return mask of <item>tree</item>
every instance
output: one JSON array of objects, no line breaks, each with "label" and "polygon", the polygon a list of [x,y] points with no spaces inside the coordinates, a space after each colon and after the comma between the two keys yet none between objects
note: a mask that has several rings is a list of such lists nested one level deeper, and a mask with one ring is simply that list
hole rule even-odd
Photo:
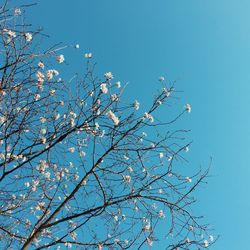
[{"label": "tree", "polygon": [[[166,225],[166,235],[171,237],[166,242],[166,249],[196,249],[207,248],[214,242],[207,225],[202,224],[200,218],[192,214],[192,207],[196,200],[193,196],[193,191],[204,181],[209,171],[200,172],[188,178],[174,165],[181,163],[185,165],[185,155],[190,143],[185,140],[186,130],[176,130],[173,125],[185,114],[191,112],[191,107],[188,103],[179,115],[168,121],[162,121],[154,116],[158,109],[170,104],[175,95],[174,85],[160,78],[162,88],[155,96],[147,112],[140,112],[140,102],[127,103],[123,98],[124,86],[119,82],[115,82],[111,72],[105,73],[103,77],[98,77],[95,72],[95,64],[90,53],[85,54],[86,62],[86,71],[83,76],[76,74],[68,81],[64,81],[56,68],[60,64],[62,71],[65,58],[61,50],[72,46],[61,47],[57,45],[45,50],[41,47],[41,40],[44,36],[41,30],[32,31],[25,21],[23,11],[28,5],[15,8],[6,0],[0,8],[1,59],[0,74],[0,224],[0,249],[58,249],[62,248],[87,249],[140,249],[145,245],[151,246],[157,239],[157,225],[162,219]],[[73,49],[79,49],[79,45],[75,45]]]}]

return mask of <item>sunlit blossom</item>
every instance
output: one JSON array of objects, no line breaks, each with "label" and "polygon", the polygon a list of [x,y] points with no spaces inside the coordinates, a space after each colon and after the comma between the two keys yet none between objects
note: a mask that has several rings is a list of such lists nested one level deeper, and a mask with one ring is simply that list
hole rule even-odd
[{"label": "sunlit blossom", "polygon": [[81,157],[85,157],[86,155],[87,154],[83,151],[81,151],[80,154]]},{"label": "sunlit blossom", "polygon": [[174,156],[168,156],[167,159],[168,161],[172,161],[173,157]]},{"label": "sunlit blossom", "polygon": [[60,114],[59,113],[55,113],[57,114],[54,114],[53,118],[55,119],[53,120],[58,120],[60,118]]},{"label": "sunlit blossom", "polygon": [[22,14],[22,12],[20,8],[15,8],[14,13],[15,16],[18,16]]},{"label": "sunlit blossom", "polygon": [[66,60],[65,59],[64,55],[60,54],[62,55],[57,56],[56,58],[57,62],[61,64],[62,63]]},{"label": "sunlit blossom", "polygon": [[46,118],[44,117],[40,117],[40,121],[41,123],[45,123],[46,122]]},{"label": "sunlit blossom", "polygon": [[73,153],[75,152],[75,148],[74,147],[70,147],[69,150],[72,154]]},{"label": "sunlit blossom", "polygon": [[118,125],[120,121],[119,120],[117,116],[116,116],[111,110],[107,112],[106,115],[112,120],[115,125]]},{"label": "sunlit blossom", "polygon": [[107,80],[112,80],[113,78],[113,74],[110,72],[106,72],[104,75]]},{"label": "sunlit blossom", "polygon": [[190,104],[186,104],[185,107],[185,111],[189,113],[191,112],[191,105]]},{"label": "sunlit blossom", "polygon": [[25,38],[27,42],[31,42],[32,40],[32,34],[30,33],[25,33]]},{"label": "sunlit blossom", "polygon": [[44,63],[40,62],[39,61],[38,66],[39,68],[44,69]]},{"label": "sunlit blossom", "polygon": [[213,235],[211,235],[210,234],[209,239],[212,243],[214,240],[214,239]]},{"label": "sunlit blossom", "polygon": [[39,100],[41,96],[39,95],[41,94],[35,94],[34,96],[34,100],[37,101]]},{"label": "sunlit blossom", "polygon": [[121,88],[121,82],[119,80],[117,83],[116,81],[116,86],[117,88]]},{"label": "sunlit blossom", "polygon": [[92,57],[92,53],[85,53],[84,57],[87,59],[93,58]]},{"label": "sunlit blossom", "polygon": [[148,245],[151,246],[153,245],[153,240],[149,237],[147,237],[146,240]]},{"label": "sunlit blossom", "polygon": [[133,105],[135,110],[139,110],[140,106],[140,104],[136,99]]},{"label": "sunlit blossom", "polygon": [[149,113],[145,112],[144,114],[144,118],[146,119],[150,119],[149,120],[152,124],[154,121],[154,120],[153,116]]},{"label": "sunlit blossom", "polygon": [[30,183],[29,182],[26,182],[24,183],[25,187],[28,187],[26,188],[30,187]]},{"label": "sunlit blossom", "polygon": [[203,243],[204,247],[208,247],[209,246],[209,242],[206,240],[205,239]]},{"label": "sunlit blossom", "polygon": [[164,217],[165,219],[165,215],[162,209],[161,211],[160,209],[159,213],[159,217],[163,219]]},{"label": "sunlit blossom", "polygon": [[150,231],[151,227],[151,226],[150,222],[146,222],[143,226],[143,231],[148,232]]},{"label": "sunlit blossom", "polygon": [[125,175],[127,176],[123,176],[123,179],[125,183],[130,183],[131,181],[131,176],[129,175]]},{"label": "sunlit blossom", "polygon": [[160,80],[161,82],[165,80],[165,77],[164,76],[160,76],[159,78],[159,82]]},{"label": "sunlit blossom", "polygon": [[108,88],[107,88],[105,83],[102,83],[100,86],[100,88],[102,92],[102,93],[107,94],[108,92]]},{"label": "sunlit blossom", "polygon": [[110,96],[112,101],[115,102],[116,101],[117,102],[119,100],[117,94],[113,94]]}]

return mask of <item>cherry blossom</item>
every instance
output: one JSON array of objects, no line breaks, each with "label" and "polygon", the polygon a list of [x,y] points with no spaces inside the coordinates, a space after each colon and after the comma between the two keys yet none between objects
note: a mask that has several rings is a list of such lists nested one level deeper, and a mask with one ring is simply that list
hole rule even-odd
[{"label": "cherry blossom", "polygon": [[31,42],[32,40],[32,34],[30,33],[25,33],[25,38],[27,42]]},{"label": "cherry blossom", "polygon": [[190,104],[186,104],[185,107],[186,112],[190,113],[191,111],[191,105]]},{"label": "cherry blossom", "polygon": [[113,74],[110,72],[106,72],[104,75],[107,80],[112,80],[113,78]]},{"label": "cherry blossom", "polygon": [[60,54],[62,55],[57,56],[56,58],[57,62],[61,64],[62,63],[65,61],[64,55]]}]

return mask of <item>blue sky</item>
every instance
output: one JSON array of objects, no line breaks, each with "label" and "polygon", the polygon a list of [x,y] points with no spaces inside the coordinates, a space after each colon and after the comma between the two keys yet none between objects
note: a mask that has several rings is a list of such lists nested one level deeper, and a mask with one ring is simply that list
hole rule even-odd
[{"label": "blue sky", "polygon": [[196,210],[205,217],[216,229],[220,236],[218,243],[211,249],[216,250],[231,250],[247,248],[250,237],[249,223],[250,219],[249,178],[250,132],[249,99],[250,87],[250,1],[246,0],[208,0],[177,0],[173,1],[165,0],[101,0],[76,0],[72,1],[60,0],[43,0],[35,7],[31,9],[28,17],[35,27],[39,25],[43,27],[46,34],[51,35],[50,43],[62,42],[68,44],[80,43],[81,51],[72,53],[70,60],[75,72],[84,71],[83,53],[92,52],[95,60],[98,64],[98,72],[111,71],[123,81],[129,82],[128,91],[130,95],[147,105],[153,94],[159,86],[157,82],[158,77],[163,75],[170,80],[177,80],[177,89],[182,90],[181,98],[177,104],[176,109],[182,109],[184,104],[188,102],[192,105],[192,114],[181,121],[182,128],[193,129],[189,136],[194,142],[190,151],[190,167],[208,166],[210,155],[213,159],[211,177],[207,186],[203,186],[197,195],[200,201]]}]

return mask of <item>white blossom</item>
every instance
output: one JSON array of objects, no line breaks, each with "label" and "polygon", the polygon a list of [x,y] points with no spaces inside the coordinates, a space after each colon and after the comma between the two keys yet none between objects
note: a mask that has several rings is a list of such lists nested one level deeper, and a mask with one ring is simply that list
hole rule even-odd
[{"label": "white blossom", "polygon": [[54,114],[53,118],[55,119],[53,120],[58,120],[60,118],[60,114],[58,112],[57,114]]},{"label": "white blossom", "polygon": [[135,110],[139,110],[140,106],[140,104],[136,99],[133,105],[133,106]]},{"label": "white blossom", "polygon": [[65,61],[64,55],[60,54],[62,55],[57,56],[56,58],[57,62],[61,64],[62,63]]},{"label": "white blossom", "polygon": [[154,202],[151,207],[152,207],[153,210],[156,210],[157,208],[156,204]]},{"label": "white blossom", "polygon": [[191,183],[192,181],[193,180],[189,177],[184,178],[186,179],[186,182]]},{"label": "white blossom", "polygon": [[212,243],[214,240],[214,239],[213,235],[211,235],[210,234],[209,239]]},{"label": "white blossom", "polygon": [[119,80],[117,83],[116,81],[116,86],[117,88],[121,88],[121,82]]},{"label": "white blossom", "polygon": [[69,150],[72,154],[73,153],[75,152],[75,148],[74,147],[70,147]]},{"label": "white blossom", "polygon": [[42,63],[41,60],[38,64],[38,66],[39,68],[44,69],[44,63]]},{"label": "white blossom", "polygon": [[72,243],[68,242],[66,242],[65,245],[67,248],[72,248]]},{"label": "white blossom", "polygon": [[49,91],[49,94],[52,96],[54,96],[56,91],[53,89]]},{"label": "white blossom", "polygon": [[40,121],[41,123],[45,123],[46,122],[46,118],[44,117],[40,117]]},{"label": "white blossom", "polygon": [[22,14],[21,9],[19,8],[15,8],[14,13],[15,16],[18,16]]},{"label": "white blossom", "polygon": [[116,125],[118,125],[120,121],[119,120],[117,116],[110,110],[105,114],[113,121],[113,123]]},{"label": "white blossom", "polygon": [[74,240],[76,240],[77,236],[77,234],[74,230],[73,232],[69,233],[70,237]]},{"label": "white blossom", "polygon": [[[51,70],[53,75],[56,76],[60,75],[58,74],[60,73],[56,70],[55,69]],[[59,79],[58,78],[58,80],[59,80]]]},{"label": "white blossom", "polygon": [[102,93],[107,94],[108,92],[108,88],[107,88],[105,83],[102,83],[100,86],[100,88],[102,92]]},{"label": "white blossom", "polygon": [[39,95],[41,94],[35,94],[34,96],[34,100],[37,101],[39,100],[41,96]]},{"label": "white blossom", "polygon": [[151,228],[151,224],[148,222],[144,224],[143,227],[143,231],[148,232],[149,232]]},{"label": "white blossom", "polygon": [[4,29],[3,31],[7,33],[9,37],[14,38],[16,37],[16,33],[15,32],[10,30]]},{"label": "white blossom", "polygon": [[81,157],[85,157],[86,155],[87,154],[83,151],[81,151],[80,154]]},{"label": "white blossom", "polygon": [[75,126],[75,121],[72,117],[70,120],[70,124],[72,128],[73,127]]},{"label": "white blossom", "polygon": [[131,176],[129,175],[127,175],[123,177],[124,182],[126,183],[130,183],[131,181]]},{"label": "white blossom", "polygon": [[165,215],[162,209],[161,211],[160,209],[159,213],[159,217],[163,219],[164,217],[165,219]]},{"label": "white blossom", "polygon": [[150,119],[149,120],[152,124],[154,121],[154,119],[152,115],[146,112],[144,114],[144,118],[146,119]]},{"label": "white blossom", "polygon": [[126,160],[129,160],[129,157],[126,155],[125,155],[122,157]]},{"label": "white blossom", "polygon": [[203,243],[204,247],[208,247],[209,246],[209,242],[206,240],[205,239]]},{"label": "white blossom", "polygon": [[164,156],[164,155],[161,151],[159,154],[160,159],[161,158],[165,157]]},{"label": "white blossom", "polygon": [[163,90],[163,92],[166,96],[167,97],[171,96],[170,95],[170,91],[169,91],[165,88],[163,88],[162,92]]},{"label": "white blossom", "polygon": [[118,239],[114,239],[114,243],[116,244],[121,241]]},{"label": "white blossom", "polygon": [[159,189],[158,192],[160,194],[164,193],[163,192],[163,189]]},{"label": "white blossom", "polygon": [[162,101],[158,100],[157,99],[157,104],[160,105],[162,105]]},{"label": "white blossom", "polygon": [[30,183],[29,182],[26,182],[24,183],[25,187],[28,187],[26,188],[30,187]]},{"label": "white blossom", "polygon": [[45,76],[44,75],[44,74],[39,71],[37,71],[36,75],[38,82],[38,87],[40,87],[41,88],[44,81]]},{"label": "white blossom", "polygon": [[191,105],[190,104],[186,104],[185,107],[185,111],[189,113],[191,112]]},{"label": "white blossom", "polygon": [[44,175],[46,179],[50,179],[50,174],[51,176],[50,172],[46,172]]},{"label": "white blossom", "polygon": [[32,34],[30,33],[25,33],[25,38],[27,42],[31,42],[32,38]]},{"label": "white blossom", "polygon": [[111,95],[111,99],[114,103],[115,100],[117,102],[118,101],[118,97],[117,94],[113,94]]},{"label": "white blossom", "polygon": [[52,80],[53,78],[53,71],[52,70],[48,70],[46,73],[46,75],[48,79],[48,80]]},{"label": "white blossom", "polygon": [[43,137],[41,137],[41,141],[43,145],[44,144],[46,143],[46,139],[43,135]]},{"label": "white blossom", "polygon": [[168,156],[167,159],[169,161],[171,161],[173,158],[173,156]]},{"label": "white blossom", "polygon": [[112,72],[106,72],[104,75],[107,80],[112,80],[113,78]]},{"label": "white blossom", "polygon": [[151,246],[153,245],[153,240],[149,237],[147,237],[146,240],[148,245]]},{"label": "white blossom", "polygon": [[6,122],[6,118],[4,116],[0,116],[0,124],[4,124],[2,123]]},{"label": "white blossom", "polygon": [[92,58],[92,53],[85,53],[84,57],[88,59]]},{"label": "white blossom", "polygon": [[130,173],[132,173],[134,171],[132,167],[130,166],[127,168]]}]

